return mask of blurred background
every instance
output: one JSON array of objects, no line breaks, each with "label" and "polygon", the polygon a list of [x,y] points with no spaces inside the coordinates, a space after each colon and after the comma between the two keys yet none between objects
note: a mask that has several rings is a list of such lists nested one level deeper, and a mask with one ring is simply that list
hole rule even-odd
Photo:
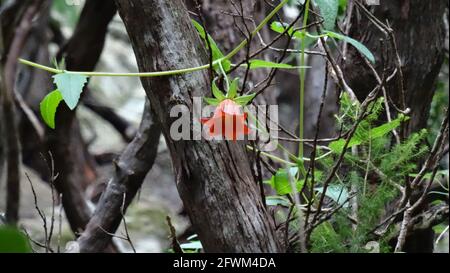
[{"label": "blurred background", "polygon": [[[95,77],[90,80],[89,95],[77,111],[81,135],[89,152],[95,160],[95,174],[91,182],[84,189],[94,202],[110,178],[112,167],[111,161],[119,155],[137,130],[142,116],[145,100],[145,94],[138,78],[125,77],[121,78]],[[166,216],[170,216],[178,234],[192,235],[189,231],[189,220],[183,212],[183,207],[175,185],[170,157],[163,138],[161,138],[156,161],[136,199],[129,208],[126,217],[129,233],[137,252],[165,252],[169,250],[169,228],[166,221]],[[37,171],[45,167],[31,140],[30,147],[24,146],[24,161],[21,184],[20,223],[34,240],[41,241],[44,237],[41,219],[36,211],[34,199],[29,182],[25,174],[28,174],[38,197],[38,205],[49,217],[52,210],[52,198],[50,186]],[[68,5],[65,0],[54,0],[50,8],[50,29],[44,28],[37,23],[23,57],[32,56],[45,63],[57,54],[62,44],[72,36],[85,0],[77,5]],[[116,15],[109,27],[106,38],[105,46],[96,70],[116,72],[137,72],[136,60],[120,16]],[[298,74],[287,71],[277,74],[278,85],[275,99],[280,106],[280,121],[291,131],[296,131],[298,122],[297,106]],[[439,128],[440,114],[449,101],[448,36],[446,40],[447,55],[440,76],[433,102],[428,125],[435,135]],[[308,71],[308,77],[315,80],[310,81],[306,100],[309,107],[306,114],[310,121],[306,125],[308,134],[313,134],[318,106],[323,81],[316,75],[323,72],[323,64],[320,59],[311,58],[308,62],[318,69]],[[330,98],[326,108],[328,118],[324,125],[323,136],[330,135],[334,130],[334,114],[337,109],[337,99]],[[38,89],[28,88],[22,90],[24,99],[31,105],[37,105],[48,90],[43,90],[39,93],[31,92]],[[60,244],[64,247],[66,243],[74,240],[74,236],[62,212],[62,235]],[[449,252],[448,230],[437,243],[436,252]],[[5,178],[0,177],[0,211],[5,211]],[[27,69],[21,72],[21,77],[31,77],[37,83],[42,76],[41,72]],[[33,133],[28,131],[31,127],[21,122],[21,135],[25,138],[34,138]],[[299,12],[293,7],[285,7],[284,12],[285,18],[293,18]],[[125,241],[115,240],[124,252],[131,252],[130,246]],[[448,227],[448,223],[436,226],[435,231],[439,235]],[[61,212],[58,205],[56,212],[56,220]],[[448,171],[448,153],[444,163]],[[124,234],[123,225],[116,234]]]}]

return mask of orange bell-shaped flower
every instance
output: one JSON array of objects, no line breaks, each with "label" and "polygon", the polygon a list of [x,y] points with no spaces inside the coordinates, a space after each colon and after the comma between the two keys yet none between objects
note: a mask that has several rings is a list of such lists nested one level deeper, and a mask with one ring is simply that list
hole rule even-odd
[{"label": "orange bell-shaped flower", "polygon": [[246,123],[247,113],[244,113],[242,106],[236,104],[233,100],[227,99],[219,104],[215,110],[212,118],[206,118],[201,120],[204,125],[210,130],[208,132],[211,137],[223,136],[225,140],[231,140],[236,141],[238,138],[243,140],[243,136],[250,134],[250,130]]}]

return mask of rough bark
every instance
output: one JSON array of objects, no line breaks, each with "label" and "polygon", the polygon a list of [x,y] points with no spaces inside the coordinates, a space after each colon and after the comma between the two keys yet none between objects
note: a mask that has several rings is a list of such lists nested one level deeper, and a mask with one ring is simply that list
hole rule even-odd
[{"label": "rough bark", "polygon": [[12,6],[24,11],[22,16],[18,20],[17,25],[4,22],[7,21],[11,22],[14,20],[10,18],[3,20],[4,12],[2,12],[2,22],[10,27],[6,30],[2,24],[1,29],[1,33],[2,39],[0,47],[2,52],[0,68],[2,103],[2,120],[4,131],[4,137],[2,140],[5,148],[7,192],[6,209],[6,219],[9,224],[17,224],[19,217],[20,191],[20,146],[15,111],[15,86],[17,70],[17,58],[19,57],[31,28],[31,23],[34,17],[39,11],[40,7],[44,1],[31,1],[19,6]]},{"label": "rough bark", "polygon": [[118,160],[114,162],[115,168],[115,172],[101,198],[97,205],[96,209],[84,232],[78,241],[80,248],[80,252],[102,252],[111,240],[111,236],[106,233],[115,233],[123,217],[122,215],[137,193],[141,186],[145,177],[152,167],[157,155],[157,150],[161,133],[159,125],[153,121],[151,113],[150,104],[146,103],[144,114],[139,130],[135,138],[127,147]]},{"label": "rough bark", "polygon": [[[431,1],[409,0],[398,0],[394,1],[383,1],[381,5],[372,7],[370,12],[382,22],[388,21],[394,33],[404,79],[405,101],[406,107],[411,109],[410,118],[404,136],[426,127],[437,78],[444,60],[445,36],[445,27],[443,18],[446,11],[446,1],[441,0]],[[350,36],[360,41],[368,47],[376,56],[376,68],[381,75],[381,53],[380,38],[386,39],[385,44],[391,48],[388,64],[390,71],[394,71],[396,57],[390,43],[382,32],[369,21],[363,13],[359,12],[353,17],[350,32]],[[363,99],[377,83],[372,73],[365,65],[358,52],[350,47],[347,61],[344,64],[344,76],[359,98]],[[433,248],[433,231],[430,227],[412,235],[408,239],[412,244],[406,243],[405,252],[431,252]],[[391,96],[398,107],[402,106],[399,72],[396,77],[387,86],[387,94]]]},{"label": "rough bark", "polygon": [[[175,119],[169,116],[171,107],[182,103],[192,112],[192,96],[204,96],[209,90],[208,77],[204,70],[183,75],[155,78],[143,78],[142,82],[164,135],[172,157],[177,186],[185,207],[204,247],[205,251],[212,252],[277,252],[282,250],[276,239],[273,221],[267,214],[259,196],[257,185],[252,176],[244,147],[241,143],[175,140],[170,137],[170,126]],[[206,52],[202,49],[200,40],[190,23],[184,4],[174,0],[141,0],[135,1],[117,0],[118,9],[131,39],[140,70],[145,71],[170,70],[201,65],[207,63]]]},{"label": "rough bark", "polygon": [[[445,28],[443,19],[446,8],[446,1],[442,0],[431,1],[411,0],[398,0],[394,1],[383,1],[382,5],[372,6],[371,12],[384,23],[388,20],[396,38],[398,50],[400,56],[406,94],[406,105],[411,111],[407,133],[413,132],[425,127],[435,89],[436,80],[444,60]],[[350,47],[348,58],[344,65],[344,74],[349,84],[359,98],[364,98],[376,84],[373,74],[364,64],[357,51]],[[381,50],[379,40],[386,36],[377,28],[363,14],[359,14],[353,18],[350,36],[365,44],[376,55],[377,69],[381,73]],[[392,96],[398,106],[401,106],[399,83],[397,76],[387,88],[387,92]],[[395,57],[391,51],[390,60],[388,64],[390,68],[395,68]],[[384,42],[389,46],[389,41]]]}]

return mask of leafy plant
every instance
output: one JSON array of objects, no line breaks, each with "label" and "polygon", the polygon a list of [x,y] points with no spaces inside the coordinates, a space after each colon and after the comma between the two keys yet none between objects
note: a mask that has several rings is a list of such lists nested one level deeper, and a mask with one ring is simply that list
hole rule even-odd
[{"label": "leafy plant", "polygon": [[0,253],[31,253],[32,251],[30,243],[27,237],[21,232],[14,228],[10,227],[0,227]]},{"label": "leafy plant", "polygon": [[40,105],[40,109],[41,115],[43,119],[48,126],[53,129],[55,129],[55,117],[57,109],[60,103],[63,99],[61,92],[59,90],[55,90],[47,95],[41,103]]},{"label": "leafy plant", "polygon": [[339,0],[315,0],[313,1],[317,4],[324,19],[324,28],[328,30],[329,30],[333,29],[335,24],[338,13],[339,7]]}]

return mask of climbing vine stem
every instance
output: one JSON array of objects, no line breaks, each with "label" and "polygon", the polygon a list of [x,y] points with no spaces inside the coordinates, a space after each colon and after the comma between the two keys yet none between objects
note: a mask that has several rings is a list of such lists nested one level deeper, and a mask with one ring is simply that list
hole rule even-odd
[{"label": "climbing vine stem", "polygon": [[[300,56],[300,67],[299,69],[300,73],[300,102],[299,109],[300,107],[299,120],[299,138],[302,139],[304,138],[304,108],[305,90],[305,86],[306,70],[302,67],[305,63],[305,40],[307,32],[307,28],[303,28],[302,31],[300,49],[301,49]],[[309,12],[310,0],[307,0],[304,7],[304,11],[303,26],[307,26]],[[299,143],[299,147],[298,158],[301,159],[304,157],[304,147],[303,143]]]},{"label": "climbing vine stem", "polygon": [[[153,77],[166,76],[189,73],[206,69],[210,68],[211,64],[208,64],[200,66],[181,69],[164,71],[148,72],[126,73],[98,72],[67,71],[46,66],[23,59],[19,59],[20,63],[46,71],[55,74],[68,73],[87,76],[92,77]],[[271,12],[271,13],[264,18],[259,25],[255,28],[251,34],[251,37],[253,37],[272,19],[283,6],[289,2],[289,0],[282,0]],[[226,60],[229,60],[233,57],[243,48],[247,45],[249,39],[244,39],[240,44],[224,57],[211,63],[214,66]]]}]

